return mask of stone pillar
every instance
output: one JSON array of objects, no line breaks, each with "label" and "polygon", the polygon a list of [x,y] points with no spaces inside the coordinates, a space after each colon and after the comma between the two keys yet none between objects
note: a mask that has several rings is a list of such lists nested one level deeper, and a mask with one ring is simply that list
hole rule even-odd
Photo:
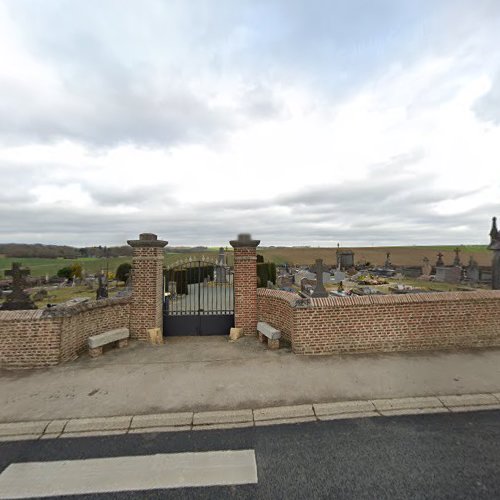
[{"label": "stone pillar", "polygon": [[139,236],[139,240],[130,240],[126,242],[133,248],[132,271],[132,297],[130,319],[130,331],[131,337],[140,340],[149,340],[147,329],[154,328],[163,328],[163,277],[164,249],[168,242],[157,239],[157,235],[150,233],[144,233]]},{"label": "stone pillar", "polygon": [[490,243],[488,249],[493,251],[492,268],[492,289],[496,290],[500,290],[500,233],[497,228],[496,217],[493,217],[492,222],[492,227],[490,233]]},{"label": "stone pillar", "polygon": [[244,335],[256,335],[257,331],[257,256],[256,249],[261,240],[252,240],[250,234],[240,234],[237,240],[229,241],[234,250],[234,291],[235,301],[234,305],[235,313],[235,328],[242,328]]}]

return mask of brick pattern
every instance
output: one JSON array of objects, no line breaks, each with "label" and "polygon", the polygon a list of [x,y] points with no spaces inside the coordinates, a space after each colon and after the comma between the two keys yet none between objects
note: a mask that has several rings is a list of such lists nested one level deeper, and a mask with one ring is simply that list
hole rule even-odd
[{"label": "brick pattern", "polygon": [[133,288],[130,325],[131,337],[140,340],[148,340],[147,330],[153,328],[163,328],[163,265],[164,249],[159,247],[138,246],[134,248],[132,267],[133,265],[132,284]]},{"label": "brick pattern", "polygon": [[43,309],[32,311],[0,311],[0,368],[36,368],[55,365],[59,363],[73,359],[86,350],[88,337],[112,329],[122,327],[129,327],[130,311],[130,297],[123,297],[89,302],[62,309]]},{"label": "brick pattern", "polygon": [[265,321],[282,331],[284,337],[291,340],[293,352],[302,354],[356,353],[433,350],[500,346],[500,291],[457,292],[359,297],[336,297],[310,300],[308,306],[300,306],[295,293],[258,289],[259,320]]},{"label": "brick pattern", "polygon": [[235,326],[237,328],[242,328],[244,335],[257,335],[257,288],[256,247],[236,247],[234,250],[234,264]]}]

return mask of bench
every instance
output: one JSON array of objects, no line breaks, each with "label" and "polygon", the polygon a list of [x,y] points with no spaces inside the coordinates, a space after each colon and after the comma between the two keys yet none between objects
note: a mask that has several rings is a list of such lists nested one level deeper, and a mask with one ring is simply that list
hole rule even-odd
[{"label": "bench", "polygon": [[128,345],[129,333],[129,328],[117,328],[119,329],[110,330],[97,335],[89,336],[88,341],[89,355],[94,358],[103,354],[103,346],[112,343],[117,343],[118,348],[126,347]]},{"label": "bench", "polygon": [[257,329],[260,342],[264,343],[267,337],[267,342],[269,349],[279,349],[279,340],[281,336],[281,332],[270,325],[264,322],[257,322]]}]

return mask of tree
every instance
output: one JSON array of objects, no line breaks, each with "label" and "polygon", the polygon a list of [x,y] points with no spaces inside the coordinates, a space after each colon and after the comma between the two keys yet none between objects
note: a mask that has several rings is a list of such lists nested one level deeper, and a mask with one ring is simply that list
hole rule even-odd
[{"label": "tree", "polygon": [[69,279],[73,279],[74,277],[79,278],[83,277],[82,276],[82,267],[79,263],[74,263],[74,264],[62,268],[57,271],[57,276],[60,277]]},{"label": "tree", "polygon": [[132,269],[132,265],[129,263],[125,262],[125,263],[120,264],[117,269],[115,274],[118,281],[121,281],[126,282],[130,276],[130,274]]}]

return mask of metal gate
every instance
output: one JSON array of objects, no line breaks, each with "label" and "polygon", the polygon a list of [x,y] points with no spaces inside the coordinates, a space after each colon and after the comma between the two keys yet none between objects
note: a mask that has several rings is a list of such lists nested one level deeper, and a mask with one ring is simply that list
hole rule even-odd
[{"label": "metal gate", "polygon": [[226,335],[234,324],[234,302],[233,271],[222,261],[211,261],[207,259],[193,260],[191,258],[166,268],[164,275],[164,284],[163,333],[166,336]]}]

